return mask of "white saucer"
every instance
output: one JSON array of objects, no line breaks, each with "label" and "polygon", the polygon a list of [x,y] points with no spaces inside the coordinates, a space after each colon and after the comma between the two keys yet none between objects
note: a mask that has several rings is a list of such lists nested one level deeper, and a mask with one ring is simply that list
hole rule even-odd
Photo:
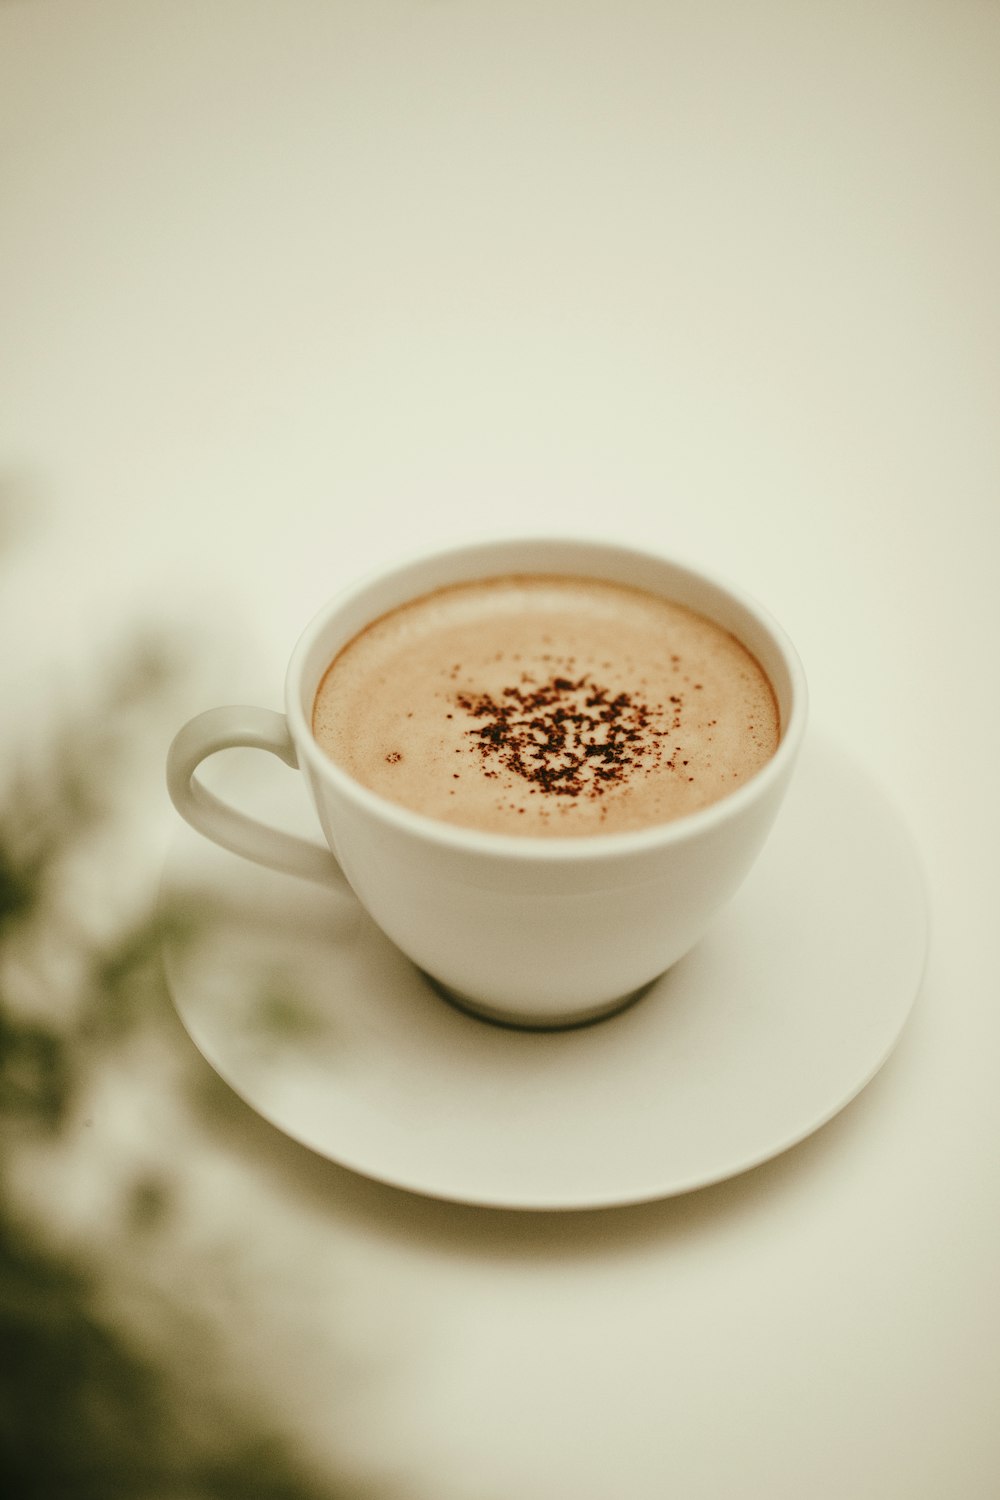
[{"label": "white saucer", "polygon": [[[760,861],[709,937],[630,1008],[594,1026],[561,1033],[523,1033],[477,1020],[447,1004],[378,931],[352,899],[248,864],[181,826],[166,867],[164,900],[191,897],[215,915],[196,944],[167,943],[167,980],[183,1023],[205,1058],[247,1103],[290,1137],[344,1166],[399,1187],[464,1203],[531,1209],[567,1209],[626,1204],[675,1194],[732,1176],[790,1147],[825,1123],[860,1091],[889,1056],[920,986],[928,932],[923,880],[908,835],[878,788],[829,739],[815,731],[807,741],[788,800]],[[312,822],[299,777],[251,752],[215,758],[215,785],[241,789],[240,801],[300,832]]]}]

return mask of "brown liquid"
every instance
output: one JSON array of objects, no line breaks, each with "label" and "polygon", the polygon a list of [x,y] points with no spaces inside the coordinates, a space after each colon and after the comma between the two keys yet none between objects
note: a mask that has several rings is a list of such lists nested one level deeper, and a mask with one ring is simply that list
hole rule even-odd
[{"label": "brown liquid", "polygon": [[674,819],[718,800],[753,775],[773,755],[779,736],[778,710],[770,683],[755,659],[727,631],[685,607],[630,587],[584,578],[521,574],[444,588],[406,604],[373,622],[337,655],[318,688],[312,730],[324,751],[356,780],[384,797],[438,820],[488,831],[538,836],[571,836],[632,830]]}]

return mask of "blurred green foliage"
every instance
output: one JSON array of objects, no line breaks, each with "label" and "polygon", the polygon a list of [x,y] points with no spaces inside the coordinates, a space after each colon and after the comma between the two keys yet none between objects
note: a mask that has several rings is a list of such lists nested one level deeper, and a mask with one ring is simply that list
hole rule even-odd
[{"label": "blurred green foliage", "polygon": [[[19,758],[17,746],[0,747],[10,757],[0,804],[0,1135],[6,1187],[0,1190],[0,1496],[20,1500],[316,1500],[371,1491],[308,1475],[291,1442],[273,1431],[261,1413],[235,1410],[229,1393],[204,1409],[205,1391],[191,1392],[187,1368],[211,1365],[210,1352],[198,1344],[212,1335],[178,1313],[172,1360],[143,1341],[115,1310],[114,1267],[101,1255],[71,1247],[18,1203],[9,1183],[25,1153],[60,1149],[80,1127],[78,1104],[95,1073],[137,1033],[161,1026],[165,1001],[159,953],[165,930],[191,918],[156,908],[154,871],[149,871],[149,897],[135,904],[111,940],[77,917],[65,890],[65,874],[83,840],[125,823],[115,792],[149,728],[170,717],[171,687],[181,666],[169,643],[145,637],[108,672],[85,711],[55,725],[45,746]],[[130,1182],[120,1197],[110,1242],[159,1234],[170,1221],[171,1181],[147,1173]],[[158,794],[162,785],[162,733],[153,733],[155,752],[147,769]],[[53,978],[53,954],[62,964]]]}]

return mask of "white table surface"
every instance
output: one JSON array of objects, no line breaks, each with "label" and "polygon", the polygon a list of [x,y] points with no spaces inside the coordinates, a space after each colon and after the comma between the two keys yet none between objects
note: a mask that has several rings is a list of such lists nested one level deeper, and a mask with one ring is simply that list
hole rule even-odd
[{"label": "white table surface", "polygon": [[[523,1215],[450,1206],[378,1186],[298,1149],[217,1088],[212,1126],[192,1122],[165,1082],[100,1095],[79,1135],[13,1173],[21,1210],[60,1244],[113,1264],[126,1318],[157,1296],[214,1330],[216,1380],[264,1413],[320,1476],[351,1469],[374,1496],[393,1483],[408,1500],[581,1500],[742,1497],[752,1500],[988,1500],[1000,1486],[998,1228],[1000,999],[996,959],[1000,456],[1000,8],[983,0],[853,4],[336,0],[10,0],[0,7],[0,490],[8,525],[0,615],[6,746],[34,738],[60,693],[74,697],[137,621],[187,627],[200,658],[173,719],[230,696],[280,705],[283,664],[301,624],[346,580],[426,543],[502,530],[578,530],[655,543],[733,576],[772,607],[798,644],[810,677],[814,716],[863,759],[896,801],[925,864],[934,926],[927,977],[900,1047],[874,1083],[834,1122],[790,1153],[733,1181],[670,1201],[606,1213]],[[129,787],[139,840],[100,867],[101,900],[155,880],[176,822],[160,782],[161,727],[155,773]],[[139,1254],[107,1229],[116,1194],[138,1161],[174,1173],[181,1207],[154,1250]],[[193,1049],[166,1020],[177,1058]]]}]

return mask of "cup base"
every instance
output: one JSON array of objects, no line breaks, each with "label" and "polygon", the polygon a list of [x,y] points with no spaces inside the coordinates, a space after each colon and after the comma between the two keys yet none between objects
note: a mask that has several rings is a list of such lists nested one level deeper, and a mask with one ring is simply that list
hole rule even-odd
[{"label": "cup base", "polygon": [[615,1016],[641,999],[657,980],[652,980],[623,996],[577,1011],[547,1015],[541,1014],[529,1017],[488,1005],[475,998],[446,985],[425,971],[420,971],[434,990],[451,1005],[474,1018],[501,1027],[525,1031],[552,1032],[586,1027]]}]

